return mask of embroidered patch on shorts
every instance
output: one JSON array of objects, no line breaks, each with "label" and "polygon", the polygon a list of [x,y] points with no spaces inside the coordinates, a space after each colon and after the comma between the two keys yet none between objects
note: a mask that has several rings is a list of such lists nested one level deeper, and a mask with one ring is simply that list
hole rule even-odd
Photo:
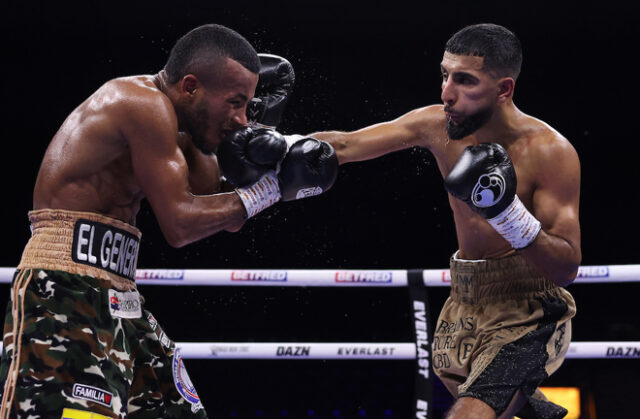
[{"label": "embroidered patch on shorts", "polygon": [[73,397],[90,401],[109,407],[111,407],[112,402],[113,394],[99,388],[95,387],[76,383],[73,387],[72,394]]},{"label": "embroidered patch on shorts", "polygon": [[160,331],[159,340],[162,345],[167,349],[171,350],[173,347],[173,343],[169,337],[162,331]]},{"label": "embroidered patch on shorts", "polygon": [[78,410],[76,409],[64,408],[61,419],[110,419],[110,417],[88,411]]},{"label": "embroidered patch on shorts", "polygon": [[154,331],[157,329],[158,325],[158,323],[154,316],[149,312],[147,312],[147,320],[149,324]]},{"label": "embroidered patch on shorts", "polygon": [[113,289],[109,289],[109,309],[112,317],[125,318],[130,319],[142,317],[142,312],[139,293],[136,291],[124,292],[120,292]]},{"label": "embroidered patch on shorts", "polygon": [[184,399],[192,405],[191,409],[194,413],[203,408],[203,406],[195,389],[189,377],[180,354],[180,349],[176,348],[173,359],[172,369],[174,382],[178,391]]}]

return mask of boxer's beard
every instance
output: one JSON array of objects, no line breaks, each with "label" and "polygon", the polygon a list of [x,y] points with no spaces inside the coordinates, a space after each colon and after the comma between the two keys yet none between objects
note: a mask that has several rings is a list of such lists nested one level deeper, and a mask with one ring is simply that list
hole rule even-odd
[{"label": "boxer's beard", "polygon": [[446,128],[449,138],[453,140],[458,140],[472,134],[488,122],[492,116],[493,110],[490,106],[480,110],[473,114],[467,116],[463,121],[458,124],[454,124],[448,120],[447,123]]},{"label": "boxer's beard", "polygon": [[190,134],[192,141],[196,148],[205,154],[209,154],[213,152],[210,146],[208,146],[206,139],[206,132],[208,131],[209,125],[207,118],[207,112],[206,108],[202,103],[192,108],[186,108],[184,111],[184,117],[182,123],[187,132]]}]

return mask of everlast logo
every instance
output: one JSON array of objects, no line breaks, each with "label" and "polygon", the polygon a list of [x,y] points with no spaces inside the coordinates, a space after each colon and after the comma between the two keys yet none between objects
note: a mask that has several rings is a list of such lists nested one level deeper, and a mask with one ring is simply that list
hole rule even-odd
[{"label": "everlast logo", "polygon": [[428,379],[429,379],[429,360],[430,356],[429,347],[429,338],[427,329],[426,314],[426,308],[424,302],[418,300],[414,300],[413,303],[415,321],[416,339],[416,345],[418,364],[418,373]]},{"label": "everlast logo", "polygon": [[291,357],[300,356],[310,356],[310,346],[277,346],[276,356],[293,356]]},{"label": "everlast logo", "polygon": [[382,356],[393,355],[394,349],[396,348],[390,347],[378,347],[374,348],[356,347],[339,347],[338,350],[338,355],[353,355]]},{"label": "everlast logo", "polygon": [[134,280],[136,271],[139,246],[138,238],[127,232],[102,223],[85,220],[78,220],[75,225],[72,248],[72,258],[74,262],[99,268],[120,276]]},{"label": "everlast logo", "polygon": [[72,391],[73,397],[82,399],[98,403],[108,407],[111,407],[113,394],[98,388],[86,385],[80,384],[74,384]]},{"label": "everlast logo", "polygon": [[416,419],[427,419],[428,409],[428,402],[420,399],[418,399],[416,405]]}]

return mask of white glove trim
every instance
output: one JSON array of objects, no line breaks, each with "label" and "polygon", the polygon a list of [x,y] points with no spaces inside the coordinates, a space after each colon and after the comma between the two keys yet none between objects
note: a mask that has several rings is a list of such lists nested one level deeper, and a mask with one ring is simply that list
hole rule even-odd
[{"label": "white glove trim", "polygon": [[307,137],[304,136],[299,134],[294,134],[290,135],[284,135],[284,137],[287,143],[287,150],[290,149],[293,144]]}]

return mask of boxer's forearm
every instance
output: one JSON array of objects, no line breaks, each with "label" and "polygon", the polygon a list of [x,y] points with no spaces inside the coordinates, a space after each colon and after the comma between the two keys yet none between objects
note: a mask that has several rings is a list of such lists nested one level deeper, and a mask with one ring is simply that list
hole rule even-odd
[{"label": "boxer's forearm", "polygon": [[339,164],[343,164],[349,162],[348,157],[350,153],[354,154],[352,148],[355,142],[353,138],[350,138],[350,133],[337,131],[326,131],[322,132],[318,132],[307,135],[309,136],[327,142],[335,149]]},{"label": "boxer's forearm", "polygon": [[161,229],[168,243],[173,247],[181,247],[224,230],[235,231],[244,221],[246,217],[246,211],[236,192],[202,196],[190,195],[187,200],[174,204],[172,208],[159,210],[154,208]]},{"label": "boxer's forearm", "polygon": [[553,235],[541,230],[534,242],[526,248],[519,251],[522,255],[539,273],[559,286],[563,287],[569,285],[576,277],[581,260],[581,252],[579,248],[564,238]]},{"label": "boxer's forearm", "polygon": [[438,136],[433,134],[441,129],[442,112],[440,107],[427,107],[414,110],[394,120],[371,125],[355,131],[349,132],[330,131],[313,133],[309,136],[325,141],[332,145],[336,152],[340,164],[373,159],[389,153],[417,146],[429,148],[433,142]]},{"label": "boxer's forearm", "polygon": [[339,164],[375,159],[389,153],[409,148],[415,144],[415,138],[406,130],[391,123],[384,123],[368,127],[357,131],[347,132],[332,131],[313,133],[308,136],[328,142],[335,149]]}]

